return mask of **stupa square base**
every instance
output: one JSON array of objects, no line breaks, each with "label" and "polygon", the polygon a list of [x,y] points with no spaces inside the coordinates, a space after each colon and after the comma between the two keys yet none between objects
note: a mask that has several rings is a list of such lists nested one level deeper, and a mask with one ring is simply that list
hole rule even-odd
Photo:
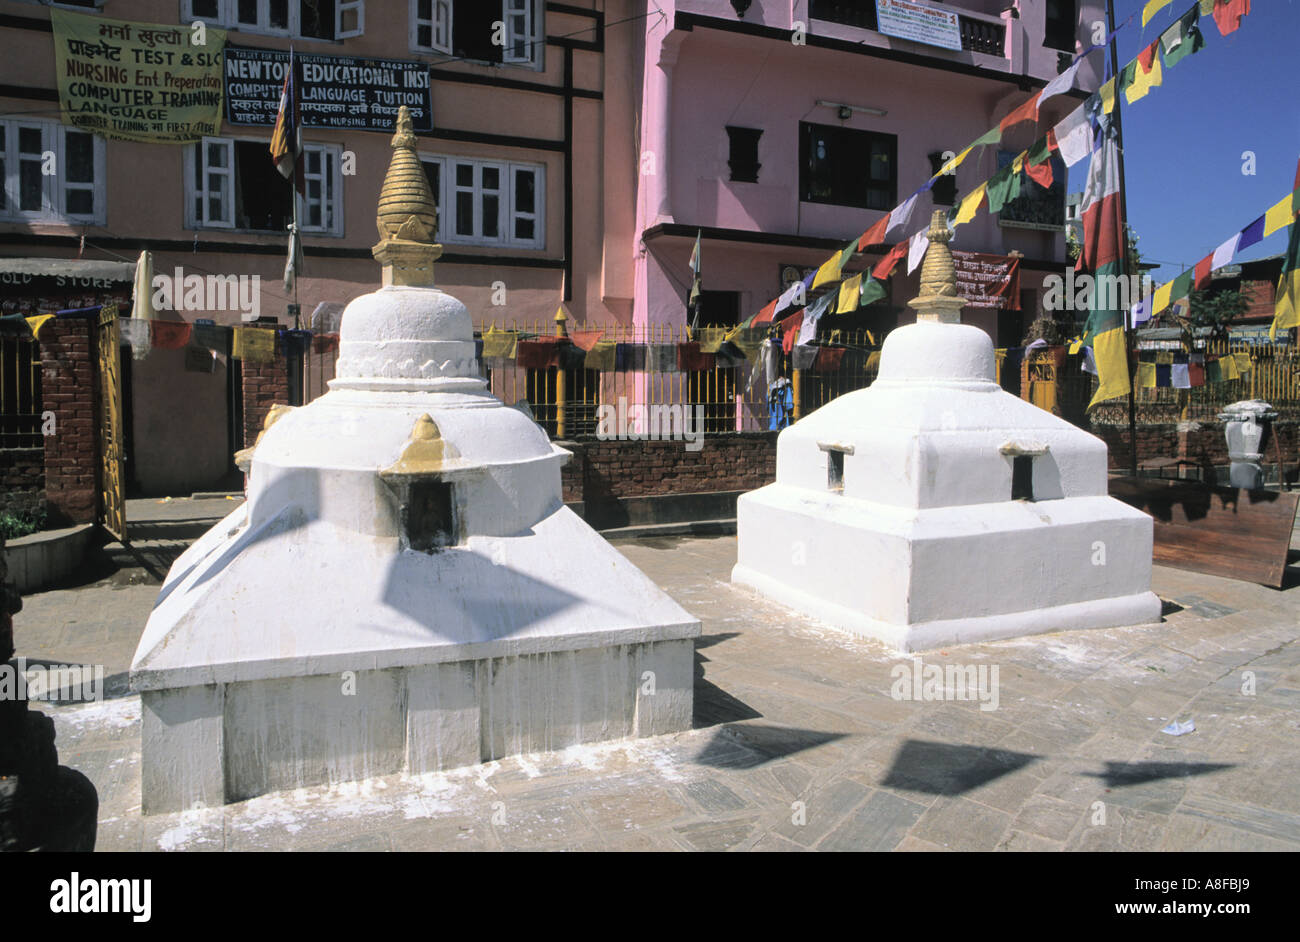
[{"label": "stupa square base", "polygon": [[875,638],[900,651],[914,652],[946,645],[987,641],[1058,630],[1111,627],[1159,622],[1161,602],[1150,590],[1151,530],[1149,517],[1106,496],[1050,501],[983,504],[913,510],[774,484],[742,496],[737,507],[738,559],[731,580],[830,625],[859,636]]},{"label": "stupa square base", "polygon": [[275,791],[361,780],[396,773],[417,775],[467,766],[512,755],[559,750],[584,743],[658,735],[690,729],[693,717],[694,641],[685,639],[355,672],[351,679],[332,674],[143,691],[142,696],[142,813],[158,814],[239,801]]}]

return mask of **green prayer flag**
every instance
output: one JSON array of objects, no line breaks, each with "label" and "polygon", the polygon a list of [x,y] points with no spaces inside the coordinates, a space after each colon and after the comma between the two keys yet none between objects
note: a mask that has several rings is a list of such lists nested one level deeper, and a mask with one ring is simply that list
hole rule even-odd
[{"label": "green prayer flag", "polygon": [[860,305],[864,307],[887,296],[887,291],[883,283],[871,276],[868,276],[863,279],[860,298]]},{"label": "green prayer flag", "polygon": [[1199,11],[1194,7],[1185,14],[1161,36],[1161,49],[1165,66],[1172,67],[1184,58],[1201,50],[1204,46],[1204,37],[1198,27]]},{"label": "green prayer flag", "polygon": [[1012,174],[1012,167],[1008,165],[997,172],[989,181],[986,190],[990,214],[1000,213],[1007,202],[1014,198],[1008,196],[1014,180],[1018,184],[1019,174]]},{"label": "green prayer flag", "polygon": [[1193,285],[1194,281],[1194,270],[1189,270],[1179,275],[1173,280],[1171,292],[1170,296],[1171,300],[1176,300],[1186,297]]},{"label": "green prayer flag", "polygon": [[1139,64],[1136,58],[1128,63],[1119,75],[1116,90],[1116,96],[1125,91],[1135,83]]},{"label": "green prayer flag", "polygon": [[1000,125],[987,132],[981,137],[974,142],[972,146],[976,146],[996,144],[1000,142],[1002,131]]},{"label": "green prayer flag", "polygon": [[1047,137],[1043,136],[1032,145],[1028,152],[1026,160],[1027,165],[1036,166],[1049,158],[1051,151],[1048,145]]}]

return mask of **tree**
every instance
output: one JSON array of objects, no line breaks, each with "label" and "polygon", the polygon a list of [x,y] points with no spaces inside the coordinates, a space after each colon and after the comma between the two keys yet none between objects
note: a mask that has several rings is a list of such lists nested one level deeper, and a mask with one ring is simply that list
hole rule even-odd
[{"label": "tree", "polygon": [[1249,300],[1242,292],[1234,290],[1222,290],[1213,293],[1205,291],[1193,291],[1189,298],[1189,311],[1185,321],[1189,328],[1210,328],[1216,338],[1225,338],[1228,333],[1228,325],[1247,312],[1250,304]]}]

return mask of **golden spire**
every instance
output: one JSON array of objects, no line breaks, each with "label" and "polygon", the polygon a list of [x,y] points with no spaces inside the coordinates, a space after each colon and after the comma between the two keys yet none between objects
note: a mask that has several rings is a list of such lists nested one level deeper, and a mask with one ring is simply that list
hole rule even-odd
[{"label": "golden spire", "polygon": [[380,241],[371,252],[383,266],[383,285],[433,286],[433,263],[441,254],[442,248],[433,241],[437,226],[437,206],[415,148],[416,141],[408,107],[402,106],[399,110],[392,142],[393,154],[379,197],[377,213],[377,225]]},{"label": "golden spire", "polygon": [[960,313],[967,300],[958,296],[954,262],[947,244],[951,238],[951,232],[948,228],[945,213],[941,210],[934,210],[927,236],[929,241],[922,264],[920,275],[919,295],[909,303],[916,312],[918,321],[930,321],[944,323],[960,323]]}]

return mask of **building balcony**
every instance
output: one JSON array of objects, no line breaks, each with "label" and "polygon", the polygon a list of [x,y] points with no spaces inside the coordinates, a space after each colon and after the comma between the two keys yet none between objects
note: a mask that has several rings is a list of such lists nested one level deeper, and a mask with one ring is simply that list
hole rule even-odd
[{"label": "building balcony", "polygon": [[[1006,24],[994,17],[967,12],[959,12],[958,17],[962,49],[969,52],[975,52],[1002,57],[1006,54]],[[810,0],[810,18],[878,32],[877,16],[874,2],[864,3],[851,0]]]}]

